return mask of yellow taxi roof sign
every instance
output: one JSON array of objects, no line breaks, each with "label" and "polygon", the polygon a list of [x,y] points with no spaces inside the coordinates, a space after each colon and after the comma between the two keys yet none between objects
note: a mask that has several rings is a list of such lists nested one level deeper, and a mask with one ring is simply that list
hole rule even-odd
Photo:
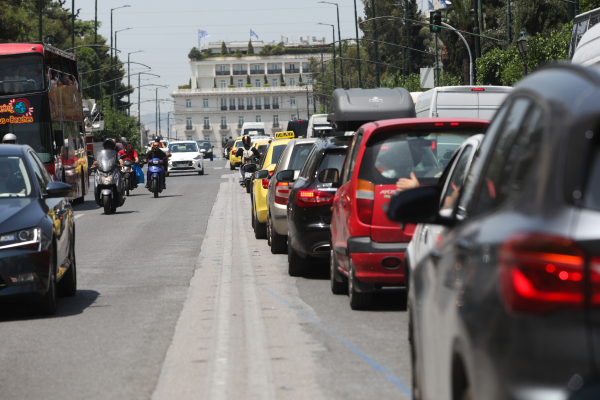
[{"label": "yellow taxi roof sign", "polygon": [[286,139],[295,138],[295,132],[293,131],[286,131],[282,132],[275,132],[274,135],[274,139]]}]

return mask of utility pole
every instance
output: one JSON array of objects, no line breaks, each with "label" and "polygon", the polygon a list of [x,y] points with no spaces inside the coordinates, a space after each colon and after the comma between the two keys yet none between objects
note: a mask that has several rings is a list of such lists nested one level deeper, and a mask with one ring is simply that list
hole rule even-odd
[{"label": "utility pole", "polygon": [[[95,25],[94,40],[94,44],[97,45],[97,30],[98,26],[97,11],[97,4],[98,0],[95,0]],[[94,74],[95,76],[95,84],[99,83],[98,74],[97,70]],[[99,56],[95,57],[95,69],[98,70],[98,57]],[[95,90],[95,94],[96,100],[98,97],[98,88],[96,85]],[[96,52],[95,48],[94,51]]]},{"label": "utility pole", "polygon": [[405,85],[405,49],[403,46],[402,51],[402,70],[403,78],[402,82],[404,88]]},{"label": "utility pole", "polygon": [[42,0],[38,0],[38,4],[39,20],[38,24],[39,26],[39,41],[42,42],[43,42],[42,23]]},{"label": "utility pole", "polygon": [[[475,58],[477,59],[481,57],[481,53],[480,40],[479,36],[475,36],[474,39],[475,54]],[[481,34],[480,33],[479,26],[479,17],[478,10],[474,10],[474,21],[473,32],[477,35]],[[478,2],[480,1],[482,0],[478,0]]]},{"label": "utility pole", "polygon": [[357,13],[356,0],[354,0],[355,21],[355,25],[357,42],[356,41],[357,49],[357,58],[358,80],[359,88],[362,88],[361,75],[360,51],[359,42],[358,21]]},{"label": "utility pole", "polygon": [[308,85],[306,85],[307,104],[307,119],[310,119],[310,113],[309,104],[309,100]]},{"label": "utility pole", "polygon": [[[337,3],[336,4],[337,13],[338,31],[338,38],[339,42],[338,43],[340,59],[340,71],[342,84],[342,88],[344,88],[343,79],[344,76],[343,71],[343,59],[342,50],[341,33],[340,28],[339,11],[339,7]],[[349,81],[349,88],[351,87],[350,80]]]},{"label": "utility pole", "polygon": [[405,23],[407,32],[407,36],[408,58],[408,67],[409,75],[413,73],[412,52],[410,48],[411,48],[410,22],[408,21],[408,17],[409,5],[408,0],[405,0]]},{"label": "utility pole", "polygon": [[162,137],[161,130],[161,117],[160,106],[160,102],[158,102],[158,127],[159,137]]},{"label": "utility pole", "polygon": [[511,44],[512,41],[511,36],[511,10],[510,6],[511,0],[507,0],[507,40],[508,44]]},{"label": "utility pole", "polygon": [[156,88],[156,92],[155,115],[156,115],[155,122],[155,134],[157,138],[158,136],[158,98],[157,91],[158,93],[158,88]]},{"label": "utility pole", "polygon": [[74,11],[75,5],[75,0],[72,0],[72,37],[72,48],[76,47],[75,46],[74,43],[74,25],[75,15]]},{"label": "utility pole", "polygon": [[372,13],[373,23],[373,31],[375,43],[375,51],[376,71],[376,87],[380,87],[380,73],[379,64],[378,51],[377,34],[377,30],[375,16],[375,1],[371,0]]},{"label": "utility pole", "polygon": [[438,38],[438,34],[437,30],[434,34],[435,46],[435,70],[434,68],[435,76],[435,87],[439,87],[439,70],[438,49],[438,42],[437,44]]},{"label": "utility pole", "polygon": [[141,96],[140,92],[141,80],[141,74],[138,74],[138,130],[140,130],[141,122],[141,115],[140,110]]}]

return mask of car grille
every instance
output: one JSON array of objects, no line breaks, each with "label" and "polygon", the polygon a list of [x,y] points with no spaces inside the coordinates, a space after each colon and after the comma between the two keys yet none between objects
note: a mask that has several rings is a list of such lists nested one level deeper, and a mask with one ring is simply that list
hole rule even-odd
[{"label": "car grille", "polygon": [[192,166],[193,162],[191,161],[174,161],[173,164],[178,167],[183,166]]}]

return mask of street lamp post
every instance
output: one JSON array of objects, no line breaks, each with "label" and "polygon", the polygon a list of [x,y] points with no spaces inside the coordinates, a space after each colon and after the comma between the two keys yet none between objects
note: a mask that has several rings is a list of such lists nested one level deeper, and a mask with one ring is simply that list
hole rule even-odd
[{"label": "street lamp post", "polygon": [[158,122],[160,117],[159,112],[158,92],[159,87],[160,88],[165,88],[169,86],[164,85],[160,85],[155,88],[156,90],[155,110],[155,116],[156,114],[155,123],[155,134],[158,138],[159,126]]},{"label": "street lamp post", "polygon": [[334,88],[337,88],[336,72],[335,47],[335,26],[331,24],[318,23],[318,25],[330,26],[332,27],[333,39],[332,45],[333,47],[333,53],[332,51],[333,57],[333,65],[334,69],[333,73],[334,77]]},{"label": "street lamp post", "polygon": [[72,11],[71,15],[72,23],[71,30],[72,30],[71,34],[72,38],[72,47],[76,47],[74,45],[74,26],[75,12],[74,7],[75,9],[75,0],[72,0]]},{"label": "street lamp post", "polygon": [[[113,50],[112,52],[113,44],[113,11],[122,8],[132,7],[129,5],[124,5],[124,6],[113,8],[110,10],[111,30],[111,43],[110,47],[111,47],[110,61],[111,67],[113,64]],[[111,107],[112,105],[112,101],[113,101],[111,96]],[[116,57],[116,52],[115,55]]]},{"label": "street lamp post", "polygon": [[528,32],[525,30],[520,32],[520,35],[517,41],[517,45],[518,49],[522,56],[523,62],[524,72],[524,76],[527,76],[527,61],[526,56],[528,49],[528,43],[527,43],[529,36]]},{"label": "street lamp post", "polygon": [[[117,92],[117,81],[116,78],[113,82],[113,88],[114,86],[113,95],[114,100],[115,108],[118,109],[118,105],[117,100],[114,94]],[[118,50],[117,43],[118,43],[117,38],[118,38],[117,35],[119,32],[129,30],[133,28],[125,28],[114,32],[115,40],[115,51]],[[115,76],[112,77],[115,78]]]},{"label": "street lamp post", "polygon": [[356,4],[356,0],[354,0],[355,23],[356,35],[357,39],[356,43],[357,47],[357,58],[358,80],[359,88],[362,88],[361,75],[360,51],[359,42],[358,37],[359,39],[358,24],[357,9]]},{"label": "street lamp post", "polygon": [[43,39],[42,26],[42,0],[38,0],[38,10],[39,14],[38,18],[39,20],[38,25],[39,23],[39,40],[41,43]]},{"label": "street lamp post", "polygon": [[[128,90],[130,86],[130,54],[139,53],[139,52],[143,52],[143,50],[141,50],[137,51],[128,53]],[[128,93],[128,102],[130,105],[130,93]],[[130,116],[130,106],[128,106],[128,116]]]},{"label": "street lamp post", "polygon": [[[342,59],[343,57],[342,53],[341,36],[340,26],[339,13],[339,7],[337,3],[330,2],[324,1],[320,1],[319,3],[335,5],[337,10],[338,34],[338,39],[341,39],[338,43],[338,47],[340,60],[340,72],[342,85],[342,89],[344,87],[343,82],[343,63]],[[350,82],[349,80],[349,87],[351,87]],[[335,51],[335,46],[334,48],[334,53]]]}]

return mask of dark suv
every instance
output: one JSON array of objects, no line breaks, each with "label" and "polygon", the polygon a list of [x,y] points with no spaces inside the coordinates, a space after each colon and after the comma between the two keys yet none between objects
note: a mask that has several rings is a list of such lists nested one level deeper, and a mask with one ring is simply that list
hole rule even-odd
[{"label": "dark suv", "polygon": [[[542,68],[520,81],[496,114],[476,155],[458,199],[450,215],[439,215],[440,188],[433,186],[408,190],[395,195],[390,202],[388,217],[403,223],[437,223],[449,228],[410,274],[409,309],[409,330],[413,359],[413,395],[420,399],[567,399],[571,394],[582,395],[586,385],[600,378],[600,74],[595,70],[567,64]],[[597,392],[595,396],[578,398],[600,398]]]},{"label": "dark suv", "polygon": [[[328,259],[330,251],[330,226],[332,213],[331,208],[337,190],[332,182],[337,179],[342,168],[351,136],[321,138],[314,143],[298,176],[290,191],[287,206],[288,236],[288,252],[289,274],[293,276],[301,276],[310,258]],[[285,174],[290,171],[289,182],[293,179],[293,170],[285,170],[277,174],[278,181],[286,180]]]}]

